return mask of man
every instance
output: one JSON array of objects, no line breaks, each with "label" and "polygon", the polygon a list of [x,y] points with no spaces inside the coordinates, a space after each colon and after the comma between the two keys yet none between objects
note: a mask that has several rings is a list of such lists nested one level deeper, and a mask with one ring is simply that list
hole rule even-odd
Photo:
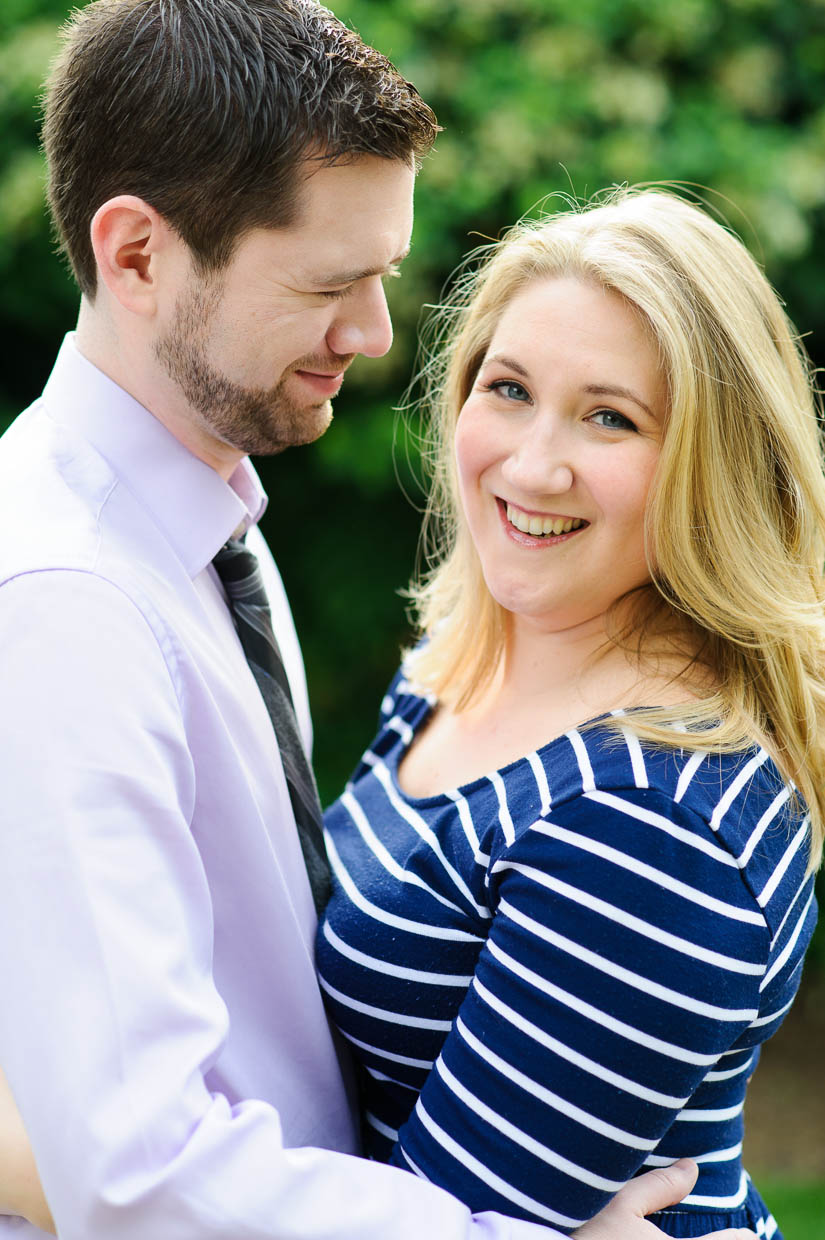
[{"label": "man", "polygon": [[[352,1101],[315,983],[313,938],[322,877],[313,868],[311,823],[302,822],[301,770],[281,731],[276,742],[270,701],[250,664],[231,583],[222,576],[221,548],[251,549],[259,560],[288,681],[274,727],[291,728],[291,695],[305,746],[310,727],[295,631],[274,565],[256,526],[266,501],[246,454],[276,452],[322,435],[345,370],[356,355],[381,356],[392,342],[382,281],[409,248],[415,163],[427,152],[435,134],[434,116],[389,63],[310,0],[98,0],[75,17],[48,88],[45,141],[50,171],[50,201],[63,247],[83,293],[76,335],[67,338],[42,398],[24,413],[0,444],[0,668],[7,724],[1,749],[0,869],[8,877],[0,914],[1,1060],[19,1105],[59,1234],[67,1240],[548,1236],[553,1232],[490,1215],[474,1217],[442,1191],[404,1172],[353,1158],[358,1148]],[[638,1240],[649,1230],[637,1217],[689,1189],[690,1175],[673,1171],[668,1189],[637,1186],[592,1229],[591,1236]],[[250,604],[251,627],[267,634],[266,605]]]}]

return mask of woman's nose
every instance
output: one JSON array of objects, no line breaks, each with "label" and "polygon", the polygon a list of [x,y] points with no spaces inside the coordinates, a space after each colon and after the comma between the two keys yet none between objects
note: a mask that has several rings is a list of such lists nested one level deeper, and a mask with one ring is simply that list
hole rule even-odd
[{"label": "woman's nose", "polygon": [[548,496],[565,494],[573,487],[574,473],[569,453],[565,449],[561,436],[541,434],[537,435],[527,435],[502,464],[502,473],[508,482],[525,494]]}]

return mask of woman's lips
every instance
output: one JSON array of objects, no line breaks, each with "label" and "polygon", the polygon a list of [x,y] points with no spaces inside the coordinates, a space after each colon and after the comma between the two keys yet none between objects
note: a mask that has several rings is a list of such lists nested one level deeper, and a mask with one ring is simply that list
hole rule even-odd
[{"label": "woman's lips", "polygon": [[559,543],[567,540],[587,527],[589,523],[583,518],[566,515],[530,513],[499,498],[497,502],[502,521],[509,536],[522,545],[536,546]]}]

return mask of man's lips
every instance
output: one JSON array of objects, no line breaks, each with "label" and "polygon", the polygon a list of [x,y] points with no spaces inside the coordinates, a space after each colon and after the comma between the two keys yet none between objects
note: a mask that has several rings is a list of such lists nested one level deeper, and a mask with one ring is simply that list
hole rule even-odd
[{"label": "man's lips", "polygon": [[345,370],[341,369],[334,372],[319,372],[299,369],[294,372],[297,377],[319,394],[327,398],[335,395],[340,388],[344,378]]}]

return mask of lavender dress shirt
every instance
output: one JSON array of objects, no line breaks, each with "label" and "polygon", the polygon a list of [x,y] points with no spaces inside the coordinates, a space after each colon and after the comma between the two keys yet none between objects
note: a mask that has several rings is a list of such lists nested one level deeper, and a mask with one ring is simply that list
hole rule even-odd
[{"label": "lavender dress shirt", "polygon": [[[312,950],[316,918],[270,719],[242,652],[210,559],[235,529],[249,528],[248,542],[260,560],[304,738],[309,747],[310,723],[300,651],[279,576],[256,524],[266,501],[250,462],[243,461],[228,484],[190,453],[146,410],[80,354],[68,336],[44,393],[0,439],[0,871],[4,883],[0,909],[0,1055],[32,1140],[48,1199],[62,1240],[450,1240],[546,1240],[557,1233],[490,1214],[472,1217],[461,1203],[410,1173],[358,1159],[355,1116],[315,979]],[[42,1236],[21,1219],[0,1218],[0,1235]]]}]

